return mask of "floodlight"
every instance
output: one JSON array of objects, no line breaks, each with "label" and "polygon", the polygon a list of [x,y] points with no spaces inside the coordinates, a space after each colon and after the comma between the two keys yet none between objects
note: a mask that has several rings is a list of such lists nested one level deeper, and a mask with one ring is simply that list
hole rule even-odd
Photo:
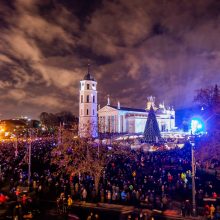
[{"label": "floodlight", "polygon": [[203,120],[200,118],[192,118],[191,123],[191,128],[192,134],[200,133],[204,132],[205,128]]}]

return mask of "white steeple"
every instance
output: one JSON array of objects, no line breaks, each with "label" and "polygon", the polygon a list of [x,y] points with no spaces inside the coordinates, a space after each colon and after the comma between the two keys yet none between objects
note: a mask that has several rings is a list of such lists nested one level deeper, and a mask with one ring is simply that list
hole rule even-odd
[{"label": "white steeple", "polygon": [[175,116],[175,111],[173,106],[172,106],[171,110],[171,114],[174,118]]},{"label": "white steeple", "polygon": [[97,88],[97,83],[90,73],[90,65],[88,65],[88,71],[83,80],[80,81],[80,86],[79,107],[79,136],[82,137],[97,137],[98,135],[98,128],[97,107],[97,93],[96,86]]},{"label": "white steeple", "polygon": [[107,100],[107,104],[109,107],[110,103],[110,96],[108,94]]},{"label": "white steeple", "polygon": [[120,109],[120,102],[118,100],[118,104],[117,108]]}]

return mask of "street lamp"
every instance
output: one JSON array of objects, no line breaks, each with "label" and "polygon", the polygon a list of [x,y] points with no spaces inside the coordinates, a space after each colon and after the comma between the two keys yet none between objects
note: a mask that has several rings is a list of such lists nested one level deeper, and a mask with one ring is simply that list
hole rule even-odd
[{"label": "street lamp", "polygon": [[58,138],[57,143],[58,141],[58,145],[59,147],[62,143],[62,126],[61,121],[59,126],[58,133]]},{"label": "street lamp", "polygon": [[[192,175],[192,212],[193,216],[196,216],[196,193],[195,178],[195,174],[196,172],[195,167],[196,169],[195,159],[194,150],[195,140],[193,140],[193,143],[190,143],[191,147],[191,157]],[[199,132],[204,132],[204,122],[200,119],[202,118],[195,117],[197,118],[193,118],[191,122],[191,135],[195,136],[194,135]]]},{"label": "street lamp", "polygon": [[203,120],[202,119],[198,117],[195,117],[191,119],[191,133],[193,134],[204,133],[205,129],[205,125]]},{"label": "street lamp", "polygon": [[31,174],[31,146],[32,138],[31,140],[32,136],[32,133],[30,129],[29,134],[30,134],[29,137],[30,135],[30,140],[28,146],[28,187],[30,190],[30,186]]},{"label": "street lamp", "polygon": [[19,156],[18,155],[18,131],[17,133],[16,129],[14,129],[14,133],[15,139],[13,140],[15,140],[14,144],[15,152],[15,157]]},{"label": "street lamp", "polygon": [[195,199],[196,194],[195,179],[195,164],[194,149],[194,145],[195,144],[191,143],[191,155],[192,159],[191,157],[192,174],[192,212],[193,216],[196,216],[196,197]]},{"label": "street lamp", "polygon": [[16,135],[15,140],[15,157],[19,156],[18,155],[18,139]]}]

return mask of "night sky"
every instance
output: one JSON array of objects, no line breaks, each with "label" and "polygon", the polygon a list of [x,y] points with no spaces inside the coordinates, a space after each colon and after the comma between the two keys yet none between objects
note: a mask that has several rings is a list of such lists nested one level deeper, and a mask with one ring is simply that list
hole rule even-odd
[{"label": "night sky", "polygon": [[57,112],[68,109],[78,116],[78,98],[79,82],[87,71],[87,64],[90,63],[92,73],[98,82],[98,98],[101,106],[106,104],[107,95],[110,94],[111,104],[115,104],[119,100],[122,106],[141,108],[146,106],[147,96],[151,95],[155,96],[158,102],[163,101],[167,104],[178,109],[188,107],[192,104],[196,89],[213,85],[220,82],[220,0],[98,0],[94,1],[88,0],[0,0],[0,119],[9,118],[21,115],[36,117],[43,111],[52,112]]}]

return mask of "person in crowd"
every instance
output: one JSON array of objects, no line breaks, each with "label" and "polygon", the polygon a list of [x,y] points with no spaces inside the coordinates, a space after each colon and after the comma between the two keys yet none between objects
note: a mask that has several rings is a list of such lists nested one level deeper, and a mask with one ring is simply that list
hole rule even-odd
[{"label": "person in crowd", "polygon": [[210,219],[214,219],[215,208],[213,204],[211,204],[210,209]]},{"label": "person in crowd", "polygon": [[216,213],[215,215],[216,219],[216,220],[220,220],[220,205],[219,203],[216,207],[216,211],[215,209]]},{"label": "person in crowd", "polygon": [[204,209],[205,215],[207,218],[210,216],[210,207],[207,203],[205,206],[205,211]]},{"label": "person in crowd", "polygon": [[70,210],[72,206],[73,202],[72,197],[71,199],[71,195],[68,195],[68,198],[67,202],[68,206],[68,210]]},{"label": "person in crowd", "polygon": [[87,196],[87,192],[86,188],[83,188],[82,191],[82,199],[85,203],[86,202]]}]

